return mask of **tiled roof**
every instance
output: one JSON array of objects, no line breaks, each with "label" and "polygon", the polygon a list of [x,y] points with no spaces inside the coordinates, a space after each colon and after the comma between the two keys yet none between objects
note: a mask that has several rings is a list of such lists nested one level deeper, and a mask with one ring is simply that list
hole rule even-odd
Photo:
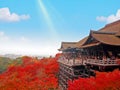
[{"label": "tiled roof", "polygon": [[[75,47],[80,48],[90,47],[93,46],[101,44],[99,43],[111,45],[120,46],[120,20],[117,21],[109,24],[108,24],[103,28],[99,29],[101,30],[95,31],[91,31],[89,36],[88,36],[84,38],[78,42],[62,42],[61,47],[59,50],[64,50],[68,48],[77,48]],[[88,44],[85,42],[89,41],[90,37],[91,38],[91,35],[95,40],[99,41],[95,43],[90,43]]]},{"label": "tiled roof", "polygon": [[83,48],[95,46],[99,45],[101,43],[97,42],[99,43],[93,43],[81,46],[81,48]]},{"label": "tiled roof", "polygon": [[104,27],[99,30],[99,31],[104,32],[120,32],[120,20],[117,21],[109,24],[108,24]]},{"label": "tiled roof", "polygon": [[120,38],[118,37],[114,34],[102,33],[94,33],[94,32],[90,35],[92,35],[92,37],[101,43],[105,44],[112,45],[120,46]]},{"label": "tiled roof", "polygon": [[77,42],[76,46],[79,48],[85,43],[88,38],[88,36],[84,38],[78,42]]},{"label": "tiled roof", "polygon": [[[93,43],[92,45],[92,43],[84,45],[86,41],[87,42],[89,38],[90,40],[90,36],[91,36],[99,42],[105,44],[111,45],[120,46],[120,20],[117,21],[109,24],[108,24],[103,28],[97,31],[91,31],[89,36],[87,38],[83,44],[82,42],[82,47],[89,47],[97,44]],[[80,41],[79,42],[80,44]]]},{"label": "tiled roof", "polygon": [[115,35],[120,37],[120,32],[117,32]]},{"label": "tiled roof", "polygon": [[76,43],[78,42],[62,42],[61,44],[61,48],[58,50],[60,51],[70,48],[75,48],[76,47]]}]

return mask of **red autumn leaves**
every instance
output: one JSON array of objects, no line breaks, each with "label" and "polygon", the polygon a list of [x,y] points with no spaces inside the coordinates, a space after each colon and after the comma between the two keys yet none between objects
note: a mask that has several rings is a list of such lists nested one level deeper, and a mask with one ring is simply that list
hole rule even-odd
[{"label": "red autumn leaves", "polygon": [[[34,58],[28,57],[26,56],[22,58],[22,64],[17,66],[13,65],[10,66],[7,70],[7,71],[1,74],[0,75],[0,90],[58,90],[58,77],[57,79],[59,67],[57,60],[59,58],[60,54],[57,54],[55,58],[44,58],[40,60],[36,59],[38,58]],[[97,72],[96,77],[84,78],[80,78],[73,81],[69,81],[68,90],[120,90],[120,71],[118,70],[116,70],[112,72]]]},{"label": "red autumn leaves", "polygon": [[96,77],[85,78],[81,78],[77,79],[72,82],[73,81],[69,81],[69,85],[68,90],[120,90],[120,71],[118,70],[116,70],[112,72],[97,72],[97,73]]},{"label": "red autumn leaves", "polygon": [[48,89],[56,90],[58,87],[58,81],[57,77],[58,69],[58,65],[57,61],[58,57],[52,58],[46,58],[39,60],[38,60],[35,58],[27,57],[23,57],[22,60],[23,62],[24,63],[18,66],[10,66],[7,71],[1,74],[0,77],[0,90],[50,90]]}]

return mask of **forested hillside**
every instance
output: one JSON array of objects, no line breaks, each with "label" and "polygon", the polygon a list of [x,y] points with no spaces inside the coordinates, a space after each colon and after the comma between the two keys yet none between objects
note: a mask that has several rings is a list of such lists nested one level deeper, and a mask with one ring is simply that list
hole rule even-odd
[{"label": "forested hillside", "polygon": [[4,57],[0,57],[0,73],[4,72],[9,66],[13,65],[16,66],[14,65],[18,65],[22,64],[22,62],[21,58],[17,58],[14,60],[13,60],[9,58]]},{"label": "forested hillside", "polygon": [[44,58],[40,60],[38,60],[38,59],[25,56],[26,57],[22,57],[22,63],[19,65],[13,65],[15,64],[10,65],[6,71],[0,75],[0,90],[56,90],[58,87],[58,78],[57,80],[58,73],[58,69],[59,69],[57,61],[58,57],[58,56],[57,54],[55,58],[49,57],[51,58]]}]

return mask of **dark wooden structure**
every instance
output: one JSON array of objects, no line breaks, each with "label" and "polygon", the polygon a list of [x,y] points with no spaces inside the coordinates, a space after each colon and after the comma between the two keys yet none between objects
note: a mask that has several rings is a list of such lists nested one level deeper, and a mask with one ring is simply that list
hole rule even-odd
[{"label": "dark wooden structure", "polygon": [[88,64],[92,67],[91,68],[101,71],[109,71],[119,67],[119,63],[118,65],[117,62],[120,57],[120,37],[116,36],[117,33],[111,32],[105,32],[95,31],[91,31],[89,36],[88,37],[88,38],[85,43],[81,46],[86,53],[87,57],[86,60],[86,64]]},{"label": "dark wooden structure", "polygon": [[89,36],[86,37],[78,42],[62,42],[61,48],[58,50],[62,51],[62,55],[59,59],[58,61],[60,66],[59,75],[59,85],[64,89],[62,90],[66,90],[68,86],[68,80],[73,80],[79,78],[77,77],[82,77],[84,78],[92,76],[95,76],[95,71],[111,71],[117,68],[119,68],[120,69],[120,32],[120,20],[113,23],[107,25],[103,28],[97,31],[95,31],[91,30]]}]

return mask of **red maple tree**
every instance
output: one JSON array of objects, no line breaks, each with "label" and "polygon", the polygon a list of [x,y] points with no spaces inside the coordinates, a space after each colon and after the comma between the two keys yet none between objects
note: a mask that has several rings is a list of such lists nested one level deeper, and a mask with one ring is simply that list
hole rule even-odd
[{"label": "red maple tree", "polygon": [[0,75],[0,90],[50,90],[48,89],[56,90],[58,87],[58,82],[57,75],[59,67],[58,64],[57,60],[59,56],[60,55],[56,55],[56,57],[54,58],[44,58],[40,60],[26,56],[22,57],[22,59],[23,63],[21,65],[17,66],[15,66],[13,65],[8,68],[7,71],[1,74]]},{"label": "red maple tree", "polygon": [[112,72],[97,72],[97,73],[96,77],[84,78],[80,78],[73,81],[69,81],[69,83],[68,90],[120,90],[120,71],[118,70],[116,70]]}]

